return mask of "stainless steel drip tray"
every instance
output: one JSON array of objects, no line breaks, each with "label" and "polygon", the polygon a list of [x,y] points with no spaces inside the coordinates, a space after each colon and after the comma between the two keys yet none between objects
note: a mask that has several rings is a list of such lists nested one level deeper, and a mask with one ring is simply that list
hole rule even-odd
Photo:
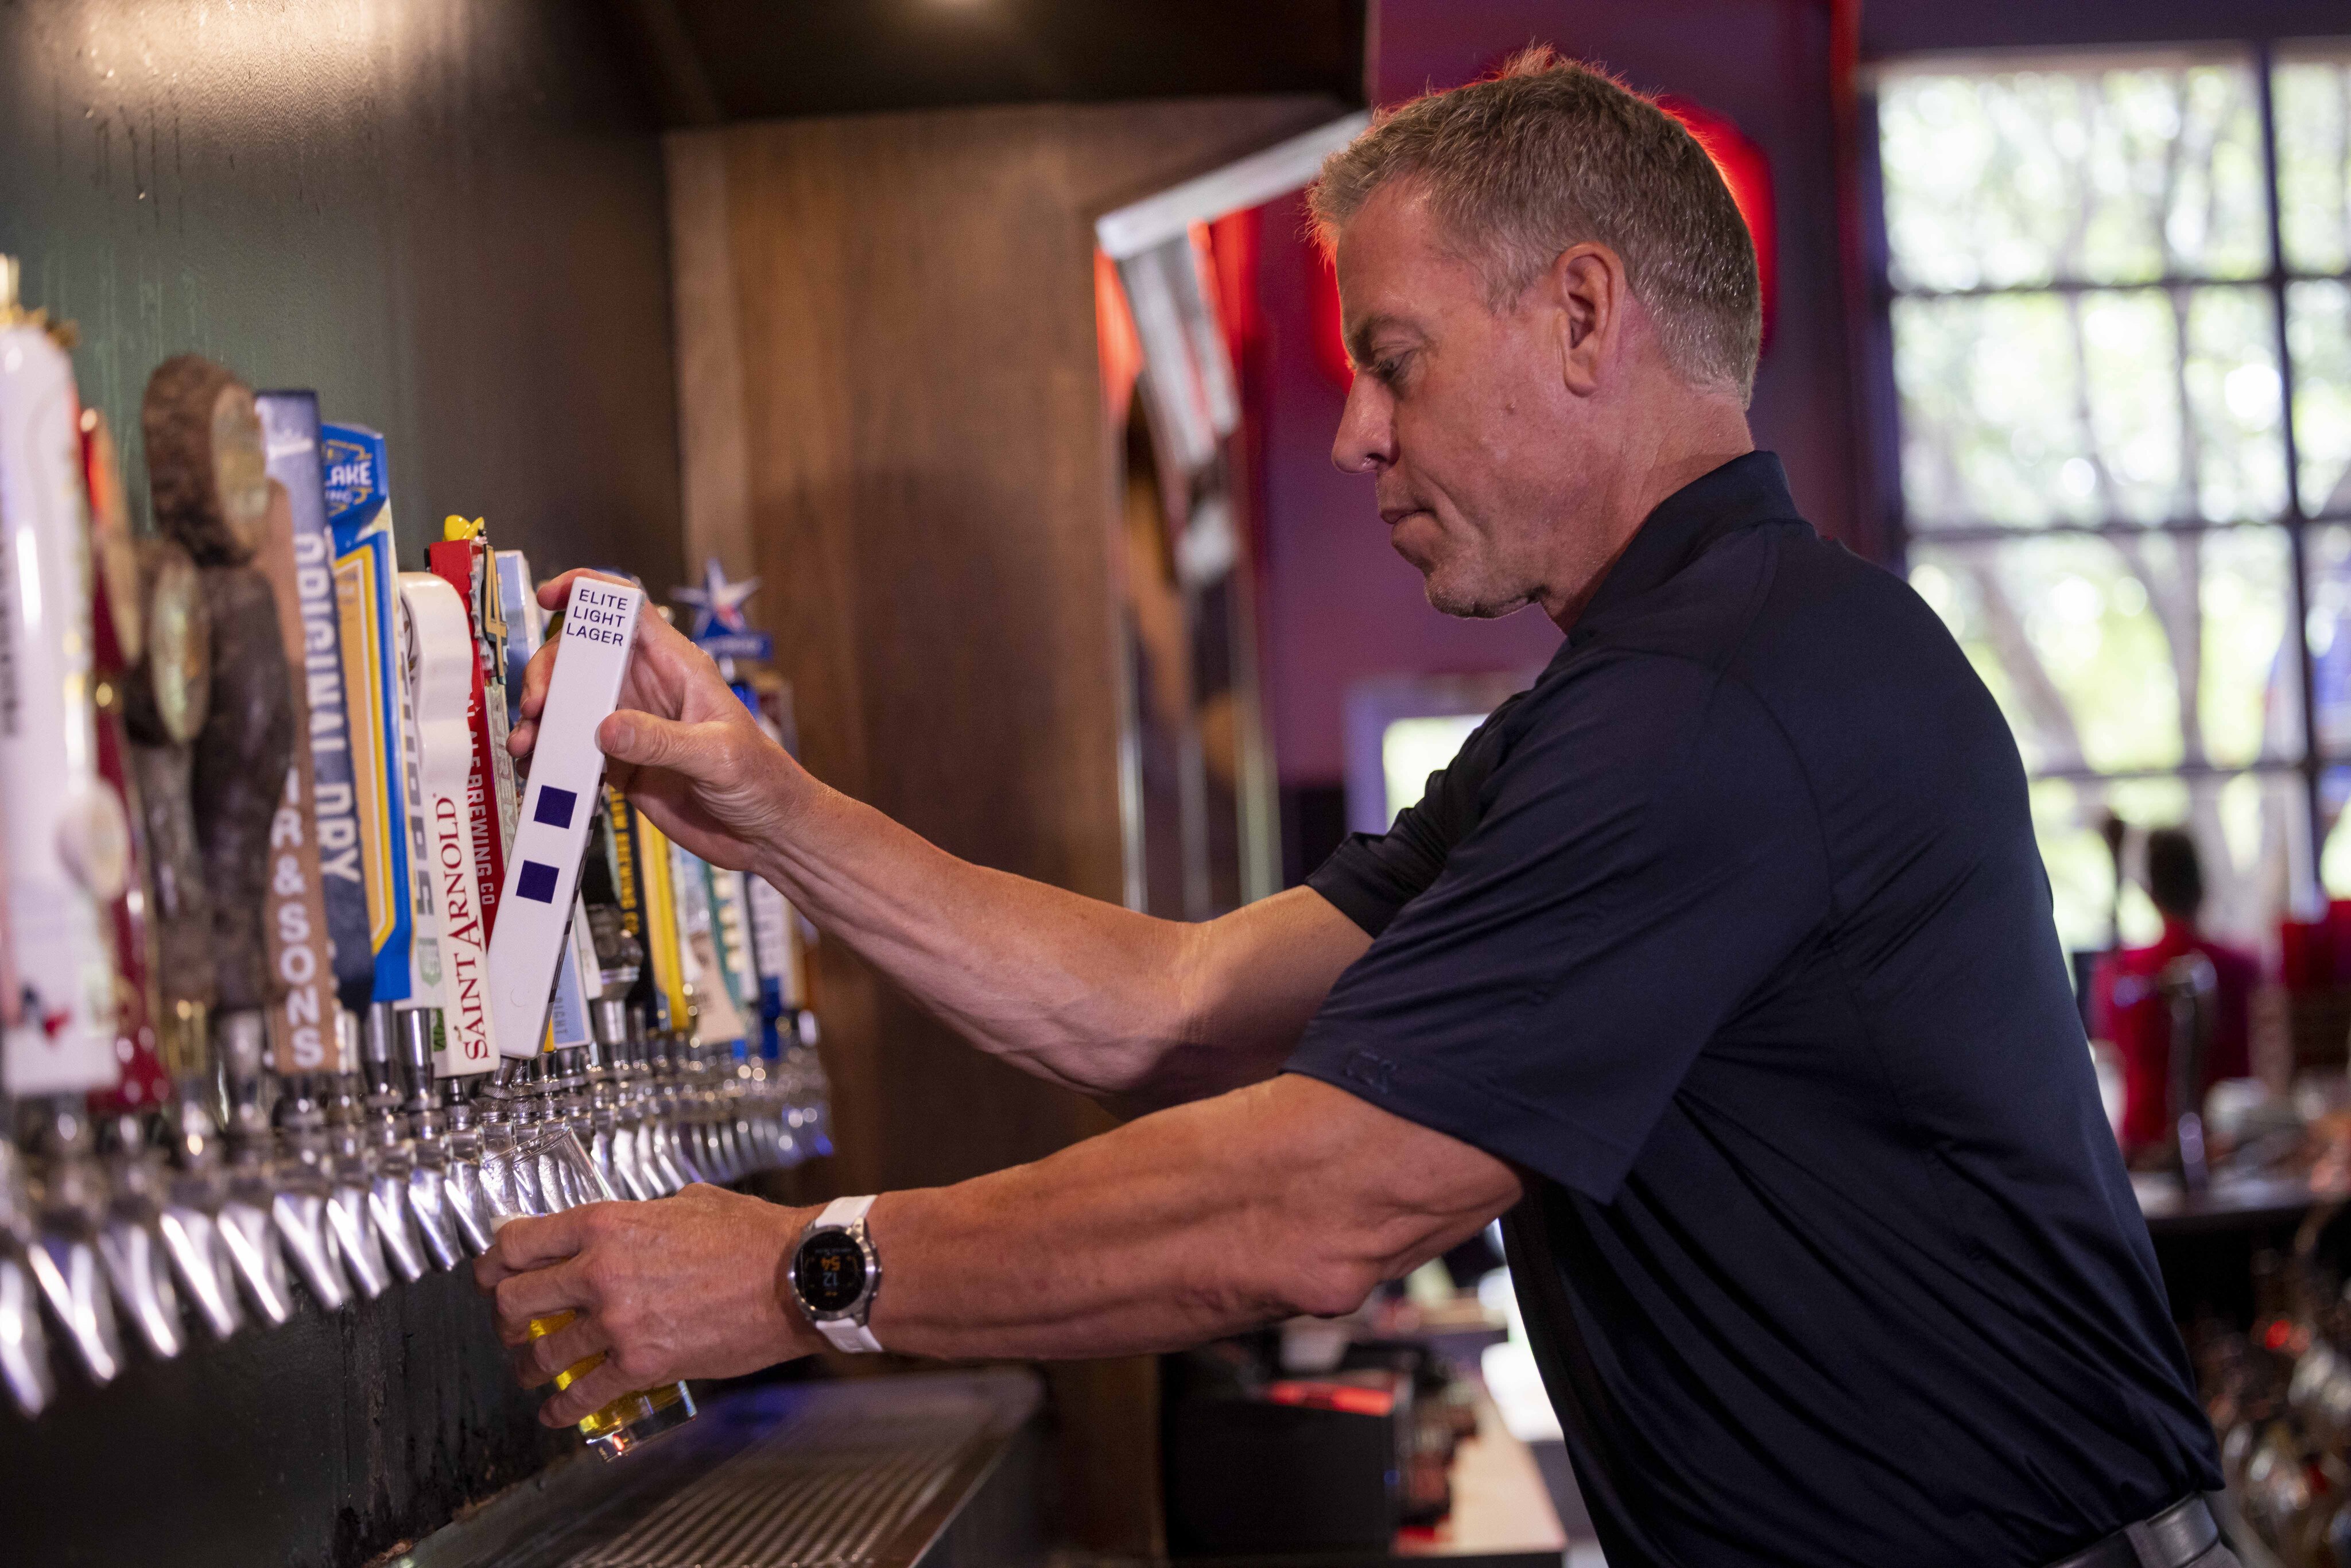
[{"label": "stainless steel drip tray", "polygon": [[700,1419],[610,1464],[583,1453],[513,1489],[382,1564],[386,1568],[913,1568],[970,1561],[1013,1563],[1040,1557],[1033,1427],[1042,1385],[1032,1371],[1002,1369],[755,1387],[721,1396],[705,1405]]}]

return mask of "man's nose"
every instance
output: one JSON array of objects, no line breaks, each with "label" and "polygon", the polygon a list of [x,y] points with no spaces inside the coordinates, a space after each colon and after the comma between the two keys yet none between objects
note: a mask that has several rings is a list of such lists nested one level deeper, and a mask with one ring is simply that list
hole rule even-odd
[{"label": "man's nose", "polygon": [[1375,473],[1395,461],[1395,444],[1391,400],[1375,377],[1359,372],[1353,378],[1334,438],[1332,455],[1336,467],[1352,474]]}]

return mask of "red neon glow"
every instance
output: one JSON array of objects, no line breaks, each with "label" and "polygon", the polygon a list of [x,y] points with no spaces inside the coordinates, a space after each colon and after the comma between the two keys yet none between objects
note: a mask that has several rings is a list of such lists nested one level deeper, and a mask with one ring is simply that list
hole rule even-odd
[{"label": "red neon glow", "polygon": [[1245,377],[1256,346],[1263,333],[1262,311],[1256,285],[1263,210],[1247,207],[1231,212],[1197,229],[1195,245],[1204,254],[1206,271],[1237,376]]},{"label": "red neon glow", "polygon": [[1102,380],[1110,425],[1114,429],[1124,428],[1135,383],[1143,363],[1143,351],[1116,267],[1107,255],[1097,250],[1093,258],[1098,350]]},{"label": "red neon glow", "polygon": [[1305,1406],[1351,1414],[1384,1416],[1393,1414],[1395,1397],[1388,1391],[1354,1385],[1301,1380],[1285,1380],[1268,1385],[1265,1391],[1270,1402],[1295,1406]]},{"label": "red neon glow", "polygon": [[1669,95],[1656,99],[1657,106],[1687,128],[1714,162],[1748,226],[1756,255],[1761,301],[1763,341],[1770,341],[1776,311],[1776,225],[1771,167],[1763,150],[1727,117],[1684,99]]},{"label": "red neon glow", "polygon": [[1344,340],[1343,308],[1332,260],[1320,244],[1309,244],[1302,249],[1308,268],[1307,302],[1311,326],[1310,338],[1317,366],[1341,389],[1351,388],[1354,371]]}]

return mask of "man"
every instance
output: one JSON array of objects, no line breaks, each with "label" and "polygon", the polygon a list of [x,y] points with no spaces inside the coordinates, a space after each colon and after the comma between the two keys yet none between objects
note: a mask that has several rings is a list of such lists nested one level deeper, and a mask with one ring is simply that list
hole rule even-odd
[{"label": "man", "polygon": [[[984,1051],[1143,1115],[1040,1162],[946,1188],[883,1194],[863,1217],[882,1288],[820,1338],[810,1320],[856,1239],[795,1212],[714,1190],[513,1224],[476,1270],[513,1343],[531,1315],[574,1310],[574,1325],[520,1352],[528,1381],[601,1351],[607,1363],[544,1407],[563,1424],[629,1387],[746,1371],[857,1335],[917,1356],[1089,1356],[1167,1349],[1295,1313],[1335,1313],[1505,1212],[1515,1281],[1611,1564],[1979,1564],[2231,1563],[2194,1496],[2218,1471],[2145,1234],[2098,1104],[2008,730],[1942,625],[1903,584],[1815,537],[1744,423],[1761,328],[1754,257],[1733,203],[1702,151],[1671,120],[1604,78],[1538,53],[1490,80],[1405,108],[1332,160],[1314,195],[1337,265],[1356,376],[1333,454],[1370,478],[1393,541],[1447,612],[1493,617],[1536,603],[1568,636],[1538,684],[1497,712],[1387,835],[1353,839],[1303,887],[1199,926],[1162,922],[958,862],[807,776],[758,733],[683,638],[646,623],[621,711],[599,733],[622,786],[695,853],[757,873]],[[546,652],[528,676],[527,714],[547,689]]]},{"label": "man", "polygon": [[2132,1163],[2159,1163],[2172,1155],[2171,1089],[2172,1018],[2158,981],[2172,962],[2194,953],[2212,964],[2211,1030],[2199,1088],[2249,1073],[2250,1002],[2260,969],[2253,956],[2206,937],[2199,925],[2206,887],[2193,836],[2178,827],[2150,831],[2145,843],[2146,887],[2164,923],[2159,939],[2149,946],[2116,952],[2100,962],[2092,987],[2092,1028],[2097,1037],[2113,1041],[2123,1061],[2125,1099],[2119,1134],[2124,1155]]}]

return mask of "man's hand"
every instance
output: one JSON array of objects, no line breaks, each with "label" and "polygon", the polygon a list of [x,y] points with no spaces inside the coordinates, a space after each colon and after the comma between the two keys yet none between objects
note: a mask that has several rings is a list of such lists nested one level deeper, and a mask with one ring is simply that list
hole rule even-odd
[{"label": "man's hand", "polygon": [[[643,1203],[600,1202],[553,1216],[508,1221],[474,1267],[476,1287],[496,1300],[497,1333],[514,1350],[517,1375],[524,1386],[538,1386],[576,1363],[601,1354],[603,1363],[546,1402],[539,1417],[549,1427],[569,1426],[619,1396],[687,1378],[737,1375],[827,1348],[789,1297],[784,1270],[812,1210],[789,1208],[697,1184],[672,1197]],[[569,1311],[575,1319],[553,1334],[532,1338],[529,1322]]]},{"label": "man's hand", "polygon": [[[649,609],[641,613],[616,711],[601,724],[596,741],[607,756],[611,780],[650,815],[657,827],[695,854],[720,866],[747,871],[782,834],[797,796],[820,788],[768,737],[719,674],[712,659]],[[508,749],[519,758],[531,751],[561,638],[550,638],[532,658],[525,676],[521,721],[511,732]],[[575,569],[539,587],[539,601],[551,612],[565,606],[573,580],[582,575],[617,580]]]}]

